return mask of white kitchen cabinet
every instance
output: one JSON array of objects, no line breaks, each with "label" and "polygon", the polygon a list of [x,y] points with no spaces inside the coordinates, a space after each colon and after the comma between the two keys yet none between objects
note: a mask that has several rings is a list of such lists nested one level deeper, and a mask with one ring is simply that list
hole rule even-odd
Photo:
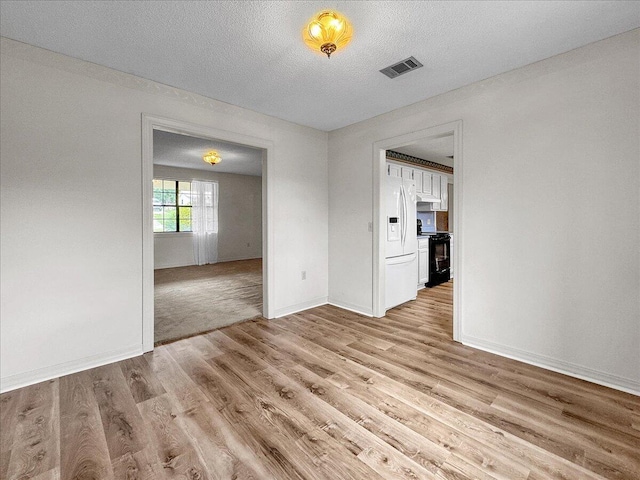
[{"label": "white kitchen cabinet", "polygon": [[440,195],[441,203],[434,203],[434,210],[439,211],[448,211],[448,179],[444,174],[440,176]]},{"label": "white kitchen cabinet", "polygon": [[436,200],[440,198],[441,190],[441,175],[424,170],[415,169],[414,175],[421,174],[415,178],[421,178],[422,190],[420,197],[427,203],[431,200]]},{"label": "white kitchen cabinet", "polygon": [[419,239],[418,242],[418,288],[424,287],[424,284],[428,282],[429,253],[428,248],[428,239]]},{"label": "white kitchen cabinet", "polygon": [[[432,196],[437,199],[441,198],[441,175],[433,173],[432,176]],[[433,205],[433,210],[438,210],[438,205],[436,201]]]},{"label": "white kitchen cabinet", "polygon": [[433,189],[432,184],[433,178],[433,174],[429,172],[425,171],[422,172],[422,193],[426,196],[432,196],[433,194]]},{"label": "white kitchen cabinet", "polygon": [[414,169],[409,167],[403,167],[405,166],[401,167],[402,173],[402,178],[408,180],[413,180],[414,178]]},{"label": "white kitchen cabinet", "polygon": [[441,195],[442,203],[441,201],[442,210],[447,211],[448,211],[448,179],[446,176],[442,176],[441,179]]},{"label": "white kitchen cabinet", "polygon": [[[398,177],[410,180],[414,180],[416,187],[416,192],[429,207],[426,207],[431,211],[448,211],[448,181],[447,176],[420,168],[414,168],[397,163],[391,162],[387,162],[387,176]],[[440,202],[428,203],[430,199],[440,199]]]},{"label": "white kitchen cabinet", "polygon": [[400,177],[402,176],[401,171],[401,167],[398,165],[390,163],[387,163],[387,175],[389,176],[396,177]]},{"label": "white kitchen cabinet", "polygon": [[442,201],[438,202],[432,202],[430,211],[448,211],[448,179],[446,175],[432,174],[432,181],[434,193],[434,197],[438,198]]},{"label": "white kitchen cabinet", "polygon": [[415,168],[413,173],[416,187],[416,194],[422,194],[423,192],[423,172],[420,170],[416,169]]}]

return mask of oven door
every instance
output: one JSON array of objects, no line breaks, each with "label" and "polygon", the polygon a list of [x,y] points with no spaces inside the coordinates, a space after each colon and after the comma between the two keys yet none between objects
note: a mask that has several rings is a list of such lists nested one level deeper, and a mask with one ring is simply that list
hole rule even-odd
[{"label": "oven door", "polygon": [[431,287],[450,280],[450,239],[449,235],[436,235],[429,238],[429,281],[424,285]]}]

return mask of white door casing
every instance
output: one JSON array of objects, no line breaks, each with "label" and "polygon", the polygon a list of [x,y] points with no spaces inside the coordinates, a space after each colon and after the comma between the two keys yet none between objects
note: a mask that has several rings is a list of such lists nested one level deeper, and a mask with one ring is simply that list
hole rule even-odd
[{"label": "white door casing", "polygon": [[385,199],[386,151],[403,146],[416,141],[431,138],[435,138],[453,134],[454,138],[454,232],[456,236],[455,251],[453,256],[456,279],[454,283],[453,322],[453,339],[459,341],[461,336],[463,316],[462,301],[462,292],[464,277],[461,254],[464,243],[464,232],[461,224],[463,201],[462,192],[463,180],[462,134],[462,120],[455,121],[398,136],[377,141],[373,145],[373,190],[374,196],[373,213],[373,317],[383,317],[385,313],[385,268],[386,208],[382,203]]},{"label": "white door casing", "polygon": [[142,340],[144,352],[152,351],[154,346],[154,251],[153,228],[152,188],[153,174],[153,131],[158,130],[185,135],[224,141],[263,149],[262,168],[262,218],[263,226],[262,233],[263,255],[263,317],[273,318],[273,252],[271,247],[273,243],[272,218],[271,219],[272,194],[269,188],[271,175],[269,165],[273,160],[274,145],[271,141],[251,136],[143,113],[142,118],[142,200],[143,236],[142,245],[143,268],[142,291]]}]

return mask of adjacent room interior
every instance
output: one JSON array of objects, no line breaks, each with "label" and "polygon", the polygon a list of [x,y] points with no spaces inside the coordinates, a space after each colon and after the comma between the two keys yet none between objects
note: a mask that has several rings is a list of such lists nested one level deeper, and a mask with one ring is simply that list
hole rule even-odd
[{"label": "adjacent room interior", "polygon": [[[433,287],[443,284],[450,284],[451,304],[446,306],[452,309],[455,301],[453,285],[454,265],[454,244],[453,240],[454,216],[454,132],[428,136],[384,151],[386,161],[382,179],[381,210],[385,211],[386,227],[384,232],[385,280],[385,311],[419,296],[430,299]],[[452,328],[448,333],[454,338],[452,317],[446,320]]]},{"label": "adjacent room interior", "polygon": [[154,313],[154,340],[157,345],[183,338],[262,315],[263,276],[262,265],[262,149],[158,130],[153,131]]}]

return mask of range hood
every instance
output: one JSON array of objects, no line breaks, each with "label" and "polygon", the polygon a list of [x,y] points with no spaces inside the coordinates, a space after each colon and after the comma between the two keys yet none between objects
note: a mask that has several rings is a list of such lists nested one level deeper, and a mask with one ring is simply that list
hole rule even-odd
[{"label": "range hood", "polygon": [[422,195],[424,194],[416,194],[416,199],[417,203],[441,203],[441,199],[440,198],[436,198],[432,196]]}]

